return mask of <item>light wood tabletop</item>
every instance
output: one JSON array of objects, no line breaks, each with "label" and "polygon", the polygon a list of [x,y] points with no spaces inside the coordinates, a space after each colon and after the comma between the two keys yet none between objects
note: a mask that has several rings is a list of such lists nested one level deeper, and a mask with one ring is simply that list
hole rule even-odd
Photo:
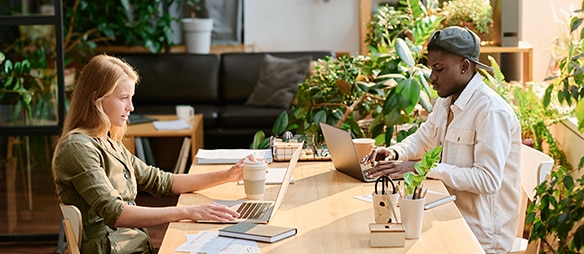
[{"label": "light wood tabletop", "polygon": [[[293,227],[298,229],[297,235],[272,244],[257,242],[262,253],[466,253],[484,253],[453,201],[425,211],[421,238],[417,239],[406,239],[405,247],[373,248],[369,246],[369,223],[375,222],[371,203],[353,197],[374,192],[374,183],[363,183],[335,170],[330,161],[319,161],[317,162],[299,162],[294,173],[295,183],[290,185],[283,204],[269,223],[271,225]],[[169,225],[158,253],[182,253],[174,250],[185,242],[187,234],[195,234],[202,230],[217,230],[227,225],[221,224],[213,224],[195,223],[191,221],[180,221]],[[212,199],[245,199],[243,186],[236,183],[229,183],[195,193],[181,194],[177,206],[193,205],[212,202]],[[210,171],[226,168],[230,165],[195,165],[190,168],[190,173]],[[441,181],[427,180],[424,184],[431,190],[446,193],[447,191]],[[275,198],[278,189],[278,185],[266,185],[265,198]],[[287,163],[277,162],[273,167],[285,167]]]}]

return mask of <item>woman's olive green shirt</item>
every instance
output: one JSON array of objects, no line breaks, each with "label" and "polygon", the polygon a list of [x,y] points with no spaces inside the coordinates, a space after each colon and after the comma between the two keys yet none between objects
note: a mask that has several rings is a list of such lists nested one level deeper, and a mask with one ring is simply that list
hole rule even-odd
[{"label": "woman's olive green shirt", "polygon": [[150,193],[155,196],[172,196],[172,174],[146,164],[129,152],[120,141],[97,139],[84,134],[76,133],[70,135],[63,140],[55,154],[54,174],[57,192],[59,199],[62,203],[74,205],[80,209],[83,219],[82,253],[149,253],[153,250],[149,237],[146,232],[140,229],[128,228],[114,228],[115,223],[126,205],[135,205],[135,199],[138,192],[143,191]]}]

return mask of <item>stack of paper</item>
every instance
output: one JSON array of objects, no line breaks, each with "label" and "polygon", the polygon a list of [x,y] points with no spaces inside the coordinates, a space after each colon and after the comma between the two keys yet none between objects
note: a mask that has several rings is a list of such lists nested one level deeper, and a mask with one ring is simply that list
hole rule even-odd
[{"label": "stack of paper", "polygon": [[199,164],[229,164],[236,163],[240,160],[251,154],[252,154],[257,158],[264,158],[271,162],[272,162],[272,154],[270,149],[199,149],[196,155],[198,165]]},{"label": "stack of paper", "polygon": [[177,119],[179,120],[163,121],[154,121],[153,123],[154,127],[158,130],[174,130],[189,129],[191,128],[190,124],[186,121],[182,119]]}]

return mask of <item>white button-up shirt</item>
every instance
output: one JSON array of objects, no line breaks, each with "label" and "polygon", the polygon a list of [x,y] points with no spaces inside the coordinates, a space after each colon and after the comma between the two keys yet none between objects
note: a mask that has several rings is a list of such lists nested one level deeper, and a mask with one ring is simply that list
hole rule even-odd
[{"label": "white button-up shirt", "polygon": [[[392,147],[398,154],[400,160],[420,160],[426,151],[439,145],[443,146],[442,159],[437,168],[432,169],[426,176],[442,180],[450,193],[457,196],[456,204],[486,253],[506,253],[510,250],[516,233],[520,185],[521,128],[512,108],[492,89],[482,81],[482,76],[477,72],[452,106],[451,97],[439,98],[434,105],[434,110],[415,133]],[[451,125],[446,129],[449,106],[454,115]]]}]

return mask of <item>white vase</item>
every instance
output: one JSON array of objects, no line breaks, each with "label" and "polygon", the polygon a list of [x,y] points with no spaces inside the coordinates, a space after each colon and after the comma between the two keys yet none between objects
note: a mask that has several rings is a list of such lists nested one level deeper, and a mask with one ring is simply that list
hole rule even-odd
[{"label": "white vase", "polygon": [[181,20],[182,29],[184,37],[184,40],[187,52],[190,53],[208,54],[210,50],[211,40],[211,33],[213,29],[213,19],[196,18],[194,19],[190,18],[186,18]]}]

